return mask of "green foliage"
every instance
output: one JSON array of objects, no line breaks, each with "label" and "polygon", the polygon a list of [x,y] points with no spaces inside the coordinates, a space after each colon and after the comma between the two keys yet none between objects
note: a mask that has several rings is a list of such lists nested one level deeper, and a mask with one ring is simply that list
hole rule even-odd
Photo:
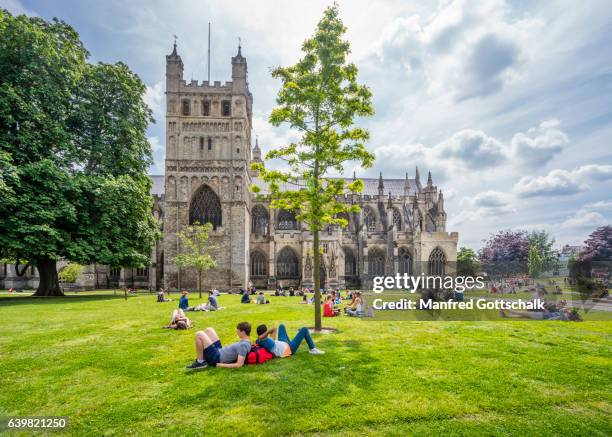
[{"label": "green foliage", "polygon": [[[326,9],[313,37],[305,41],[302,46],[304,56],[294,66],[274,68],[272,76],[281,80],[282,84],[277,97],[278,106],[274,108],[269,118],[271,125],[278,126],[285,123],[301,134],[299,141],[281,147],[267,153],[266,160],[280,159],[288,165],[289,171],[267,170],[262,163],[254,163],[252,167],[268,185],[272,207],[296,212],[296,218],[307,224],[314,236],[314,245],[318,251],[318,232],[329,224],[347,226],[346,220],[337,217],[339,213],[359,211],[358,205],[348,205],[339,201],[338,197],[346,194],[361,192],[364,183],[359,179],[347,184],[344,179],[330,178],[331,172],[342,173],[347,162],[355,162],[363,168],[371,168],[375,156],[366,150],[365,145],[369,137],[368,131],[354,125],[355,117],[372,116],[371,92],[368,87],[357,83],[357,66],[346,61],[350,50],[349,43],[342,39],[346,29],[339,17],[338,5]],[[319,256],[314,258],[314,269],[315,295],[319,294]],[[315,296],[315,326],[321,327],[319,300]],[[284,189],[288,184],[293,190]]]},{"label": "green foliage", "polygon": [[528,237],[531,247],[535,246],[540,257],[541,257],[542,267],[543,271],[553,270],[557,267],[559,255],[558,251],[554,250],[553,248],[555,240],[547,231],[543,230],[538,231],[536,230],[529,233]]},{"label": "green foliage", "polygon": [[187,267],[194,268],[198,273],[198,289],[201,298],[202,288],[202,274],[211,268],[216,267],[216,262],[211,254],[218,248],[210,242],[209,237],[213,227],[209,222],[205,224],[194,224],[185,228],[179,232],[179,236],[181,244],[179,254],[173,258],[173,262],[181,267]]},{"label": "green foliage", "polygon": [[480,262],[478,261],[478,257],[475,251],[472,249],[464,247],[461,247],[457,254],[457,271],[459,275],[468,276],[475,276],[478,272],[480,268]]},{"label": "green foliage", "polygon": [[542,271],[543,265],[543,260],[536,246],[532,245],[529,252],[528,265],[529,276],[532,278],[537,278]]},{"label": "green foliage", "polygon": [[70,263],[63,268],[58,272],[58,276],[60,281],[70,283],[75,283],[77,279],[82,272],[83,268],[80,264],[74,263]]},{"label": "green foliage", "polygon": [[95,262],[136,267],[148,263],[151,246],[159,235],[157,225],[151,213],[150,181],[146,173],[153,157],[145,133],[147,125],[152,119],[150,110],[143,101],[146,86],[125,64],[87,64],[88,54],[74,29],[62,21],[47,22],[40,18],[14,17],[5,11],[0,11],[0,194],[6,195],[7,202],[0,202],[0,213],[7,218],[0,221],[0,257],[27,259],[39,268],[46,265],[49,276],[41,275],[39,294],[60,294],[55,269],[49,266],[61,257],[82,264]]}]

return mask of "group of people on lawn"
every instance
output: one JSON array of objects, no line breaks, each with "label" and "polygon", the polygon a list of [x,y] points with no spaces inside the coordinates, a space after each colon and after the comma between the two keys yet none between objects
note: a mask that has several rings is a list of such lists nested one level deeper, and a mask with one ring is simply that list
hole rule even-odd
[{"label": "group of people on lawn", "polygon": [[[236,331],[239,341],[224,347],[214,329],[210,327],[203,331],[197,331],[195,338],[196,360],[185,368],[192,370],[199,370],[209,366],[229,368],[241,368],[246,362],[246,358],[252,348],[251,337],[251,326],[249,322],[240,322],[236,327]],[[306,342],[309,348],[309,353],[316,355],[324,354],[322,350],[317,349],[307,328],[301,327],[292,340],[288,335],[285,325],[280,324],[278,329],[261,324],[257,328],[257,335],[256,344],[265,349],[275,357],[281,358],[288,357],[296,353],[302,342]]]}]

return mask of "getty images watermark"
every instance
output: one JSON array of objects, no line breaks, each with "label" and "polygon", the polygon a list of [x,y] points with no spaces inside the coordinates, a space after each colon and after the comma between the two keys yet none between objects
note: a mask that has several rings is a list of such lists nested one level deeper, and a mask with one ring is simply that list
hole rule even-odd
[{"label": "getty images watermark", "polygon": [[[399,274],[392,276],[377,276],[373,278],[371,293],[364,293],[364,320],[499,320],[504,311],[545,311],[545,300],[537,297],[530,299],[502,299],[488,295],[485,276],[437,275],[427,275],[423,273],[419,275]],[[475,292],[472,296],[466,297],[465,292]]]}]

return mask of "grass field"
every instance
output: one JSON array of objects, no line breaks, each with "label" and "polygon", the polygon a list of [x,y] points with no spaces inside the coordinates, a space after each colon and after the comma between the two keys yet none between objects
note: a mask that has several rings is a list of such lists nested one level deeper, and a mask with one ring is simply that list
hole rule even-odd
[{"label": "grass field", "polygon": [[253,324],[285,321],[290,333],[302,325],[312,325],[312,305],[299,305],[299,298],[271,297],[272,305],[239,305],[239,296],[220,296],[220,303],[228,309],[214,313],[189,313],[197,326],[189,331],[161,330],[178,302],[156,303],[153,294],[128,298],[100,294],[44,300],[19,297],[0,297],[0,416],[27,415],[68,415],[70,422],[66,435],[289,435],[293,434],[346,435],[612,435],[612,322],[376,322],[344,317],[324,321],[338,330],[335,334],[315,335],[317,346],[328,353],[312,357],[305,348],[292,357],[238,370],[209,369],[190,374],[183,367],[194,359],[193,338],[195,330],[214,325],[225,344],[234,340],[236,322],[246,320]]}]

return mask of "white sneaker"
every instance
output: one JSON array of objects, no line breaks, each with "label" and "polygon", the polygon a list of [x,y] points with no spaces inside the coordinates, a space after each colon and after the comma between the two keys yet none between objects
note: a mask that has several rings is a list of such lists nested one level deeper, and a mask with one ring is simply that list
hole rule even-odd
[{"label": "white sneaker", "polygon": [[325,354],[325,352],[317,348],[314,348],[309,350],[309,353],[315,355],[320,355]]}]

